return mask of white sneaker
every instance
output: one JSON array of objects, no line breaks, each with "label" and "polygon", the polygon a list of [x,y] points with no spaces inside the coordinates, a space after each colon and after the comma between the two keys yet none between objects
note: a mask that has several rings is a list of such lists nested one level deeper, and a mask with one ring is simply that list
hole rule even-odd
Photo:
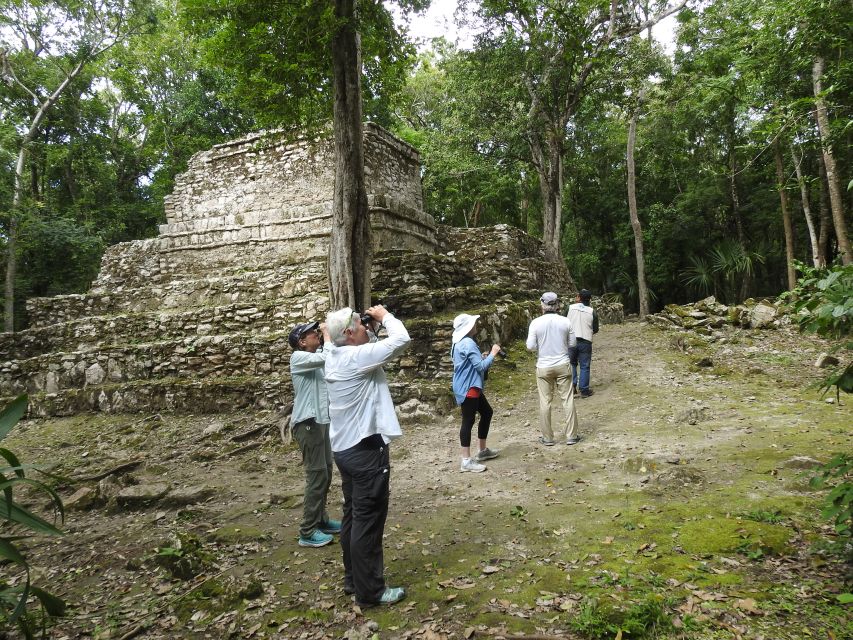
[{"label": "white sneaker", "polygon": [[469,472],[478,473],[486,471],[486,466],[478,463],[474,459],[468,458],[462,460],[460,471],[463,472]]}]

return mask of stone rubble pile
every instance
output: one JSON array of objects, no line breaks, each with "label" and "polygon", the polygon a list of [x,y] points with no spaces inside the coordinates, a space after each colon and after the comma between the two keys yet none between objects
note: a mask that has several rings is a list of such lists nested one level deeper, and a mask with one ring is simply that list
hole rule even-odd
[{"label": "stone rubble pile", "polygon": [[728,326],[758,329],[776,328],[791,324],[791,318],[779,302],[747,300],[741,305],[725,305],[717,301],[713,295],[692,304],[682,305],[668,304],[661,312],[647,316],[646,320],[649,324],[663,328],[691,330],[704,335],[712,335],[713,330]]}]

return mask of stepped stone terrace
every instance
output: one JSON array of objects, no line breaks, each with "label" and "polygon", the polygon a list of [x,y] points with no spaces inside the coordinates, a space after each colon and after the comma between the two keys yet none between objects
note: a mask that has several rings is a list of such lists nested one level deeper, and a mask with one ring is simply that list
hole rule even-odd
[{"label": "stepped stone terrace", "polygon": [[[30,327],[16,334],[0,334],[0,396],[7,399],[24,392],[30,394],[30,415],[66,415],[93,410],[112,412],[159,411],[210,413],[247,406],[281,409],[292,401],[287,335],[294,322],[323,317],[329,308],[325,279],[333,184],[333,146],[328,139],[288,141],[279,133],[253,135],[195,155],[165,204],[166,220],[156,238],[119,244],[106,250],[99,274],[87,293],[28,300]],[[365,167],[376,257],[373,264],[374,302],[383,302],[405,320],[413,339],[412,348],[390,368],[393,390],[413,410],[446,405],[449,397],[451,318],[460,310],[484,315],[483,339],[507,341],[524,333],[541,291],[547,288],[569,295],[575,288],[564,265],[547,261],[540,242],[508,226],[464,230],[438,226],[423,210],[418,151],[374,124],[365,125]]]}]

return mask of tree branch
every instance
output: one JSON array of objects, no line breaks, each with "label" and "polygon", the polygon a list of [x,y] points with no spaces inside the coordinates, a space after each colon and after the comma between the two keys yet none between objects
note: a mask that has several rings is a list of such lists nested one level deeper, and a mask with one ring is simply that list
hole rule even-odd
[{"label": "tree branch", "polygon": [[[682,0],[677,4],[666,8],[659,13],[653,16],[644,22],[639,24],[636,30],[634,30],[623,37],[627,37],[634,35],[657,24],[667,17],[683,9],[687,4],[688,0]],[[622,39],[622,34],[620,34],[620,39]]]},{"label": "tree branch", "polygon": [[21,82],[17,77],[8,58],[7,49],[0,49],[0,73],[10,86],[16,84],[32,97],[38,104],[40,101],[39,97],[28,87]]}]

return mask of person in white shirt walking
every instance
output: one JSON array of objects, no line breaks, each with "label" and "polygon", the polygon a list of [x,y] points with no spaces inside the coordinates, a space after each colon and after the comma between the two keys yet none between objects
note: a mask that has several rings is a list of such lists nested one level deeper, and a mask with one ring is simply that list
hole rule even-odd
[{"label": "person in white shirt walking", "polygon": [[570,350],[570,357],[573,389],[584,399],[594,394],[590,386],[590,376],[593,335],[599,331],[599,322],[597,314],[590,305],[592,293],[586,289],[581,289],[576,298],[576,303],[570,306],[567,315],[576,337],[576,345]]},{"label": "person in white shirt walking", "polygon": [[330,400],[330,435],[333,457],[341,475],[344,500],[341,542],[345,570],[344,592],[355,594],[355,602],[362,607],[395,604],[406,596],[402,587],[387,587],[384,577],[383,537],[390,496],[390,469],[389,442],[402,435],[392,400],[383,365],[402,353],[411,341],[404,324],[379,304],[365,311],[372,319],[371,324],[384,326],[388,337],[382,340],[372,339],[359,315],[347,308],[329,314],[326,322],[330,338],[336,346],[327,357],[325,374]]},{"label": "person in white shirt walking", "polygon": [[575,337],[568,319],[558,313],[559,303],[558,296],[553,292],[545,292],[540,299],[542,315],[531,322],[526,343],[528,350],[538,352],[536,373],[540,404],[540,426],[542,434],[539,441],[546,446],[552,446],[556,443],[552,426],[552,406],[555,388],[559,393],[566,413],[565,433],[559,435],[561,440],[564,436],[566,444],[572,445],[580,441],[577,428],[577,419],[571,382],[569,351],[575,344]]},{"label": "person in white shirt walking", "polygon": [[331,347],[325,325],[315,322],[297,324],[289,334],[289,344],[294,350],[290,360],[290,368],[294,392],[294,403],[290,421],[292,434],[301,451],[305,473],[305,489],[303,505],[303,518],[300,528],[298,544],[303,547],[321,547],[333,542],[332,534],[341,533],[341,522],[329,518],[326,508],[327,496],[331,484],[333,459],[330,446],[329,427],[329,402],[327,388],[324,378],[324,366],[328,352]]}]

